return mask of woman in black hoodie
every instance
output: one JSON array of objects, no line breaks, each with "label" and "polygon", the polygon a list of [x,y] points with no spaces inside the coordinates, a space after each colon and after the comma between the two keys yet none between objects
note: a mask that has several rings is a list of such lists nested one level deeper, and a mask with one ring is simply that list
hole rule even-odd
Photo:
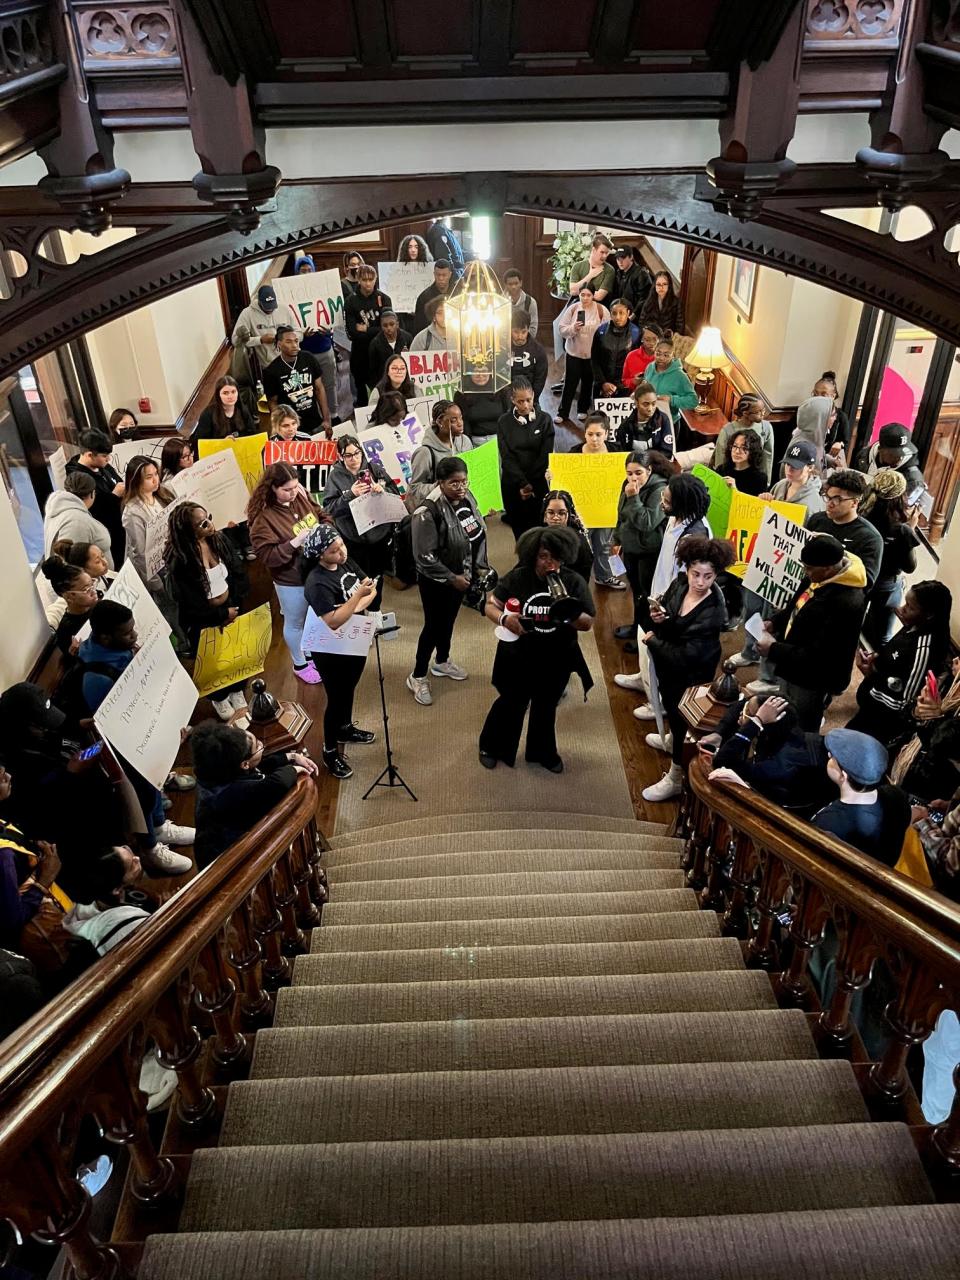
[{"label": "woman in black hoodie", "polygon": [[546,470],[554,443],[555,430],[549,414],[536,408],[532,384],[525,377],[518,377],[512,384],[513,409],[498,420],[497,433],[501,470],[502,493],[506,517],[516,538],[539,523],[542,502],[547,490]]}]

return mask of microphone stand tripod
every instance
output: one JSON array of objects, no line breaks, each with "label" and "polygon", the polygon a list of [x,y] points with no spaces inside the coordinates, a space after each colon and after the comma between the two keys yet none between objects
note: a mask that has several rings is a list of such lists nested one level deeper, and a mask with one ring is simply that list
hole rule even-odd
[{"label": "microphone stand tripod", "polygon": [[374,640],[376,651],[381,704],[381,713],[387,762],[385,768],[362,796],[362,800],[366,801],[378,786],[390,788],[402,787],[415,803],[419,800],[403,779],[394,763],[389,735],[389,717],[386,703],[384,674],[381,657],[380,640],[383,635],[399,630],[397,626],[378,629],[374,634]]}]

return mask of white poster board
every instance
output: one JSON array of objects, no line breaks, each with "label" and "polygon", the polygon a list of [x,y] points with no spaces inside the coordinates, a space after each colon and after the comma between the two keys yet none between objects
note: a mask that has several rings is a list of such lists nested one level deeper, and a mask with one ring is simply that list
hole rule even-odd
[{"label": "white poster board", "polygon": [[169,519],[174,510],[190,499],[178,497],[168,504],[157,517],[147,525],[145,544],[145,562],[148,580],[153,580],[159,575],[164,565],[164,554],[167,540]]},{"label": "white poster board", "polygon": [[616,431],[624,420],[630,416],[634,408],[634,403],[632,397],[615,397],[611,398],[599,398],[594,401],[594,411],[606,413],[609,421],[608,436],[608,443],[615,440]]},{"label": "white poster board", "polygon": [[322,271],[277,278],[272,281],[279,304],[275,317],[278,325],[289,324],[302,334],[307,329],[331,331],[334,339],[339,345],[349,348],[350,343],[346,333],[344,303],[339,272],[335,268]]},{"label": "white poster board", "polygon": [[409,263],[385,262],[378,265],[378,274],[381,287],[390,296],[395,312],[415,313],[417,297],[434,282],[434,264],[430,262],[415,262]]},{"label": "white poster board", "polygon": [[456,353],[448,350],[432,350],[420,352],[412,351],[405,353],[412,381],[420,394],[418,398],[439,398],[452,400],[455,393],[460,390],[459,361]]},{"label": "white poster board", "polygon": [[[334,437],[336,438],[343,434],[359,432],[369,427],[371,418],[376,406],[367,406],[354,408],[354,422],[353,427],[348,423],[334,427]],[[406,401],[407,415],[414,415],[419,418],[425,429],[431,425],[431,415],[433,406],[436,402],[436,398],[424,397]]]},{"label": "white poster board", "polygon": [[358,433],[358,438],[367,458],[379,462],[393,481],[404,491],[409,483],[411,474],[411,461],[413,453],[421,444],[424,432],[424,426],[417,417],[411,414],[398,427],[382,426],[374,427]]},{"label": "white poster board", "polygon": [[170,643],[168,628],[141,638],[141,647],[94,714],[94,721],[100,733],[119,754],[159,789],[172,769],[180,748],[180,729],[188,724],[198,699],[197,692]]},{"label": "white poster board", "polygon": [[[143,646],[148,638],[158,633],[169,641],[171,627],[157,606],[149,591],[131,562],[126,560],[102,598],[124,605],[132,611],[139,643]],[[81,643],[91,635],[91,626],[88,620],[77,634]]]},{"label": "white poster board", "polygon": [[334,631],[310,608],[300,642],[304,653],[320,652],[354,656],[367,656],[377,624],[377,618],[356,613],[344,625]]},{"label": "white poster board", "polygon": [[768,505],[755,540],[752,557],[744,575],[744,587],[779,609],[789,604],[805,575],[800,559],[800,554],[805,543],[812,535]]},{"label": "white poster board", "polygon": [[157,463],[159,469],[160,459],[163,447],[167,440],[175,437],[166,436],[154,438],[135,440],[121,440],[113,446],[110,463],[123,479],[127,466],[132,458],[140,456],[146,457]]},{"label": "white poster board", "polygon": [[221,529],[232,523],[239,523],[245,520],[249,494],[241,469],[232,450],[227,449],[200,459],[168,481],[166,486],[178,497],[199,503],[208,510],[216,528]]},{"label": "white poster board", "polygon": [[402,521],[407,513],[403,500],[393,493],[384,492],[379,494],[369,494],[354,498],[350,505],[350,510],[358,535],[362,535],[375,527]]},{"label": "white poster board", "polygon": [[[66,477],[66,466],[69,459],[64,446],[62,445],[49,456],[48,463],[51,473],[52,485],[55,490],[62,490]],[[75,456],[75,452],[70,456]]]}]

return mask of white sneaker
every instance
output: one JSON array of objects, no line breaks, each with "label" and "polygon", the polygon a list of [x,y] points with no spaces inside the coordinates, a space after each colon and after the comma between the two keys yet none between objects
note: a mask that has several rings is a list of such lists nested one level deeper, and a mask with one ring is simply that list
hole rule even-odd
[{"label": "white sneaker", "polygon": [[778,683],[759,679],[754,681],[749,682],[745,687],[746,692],[752,695],[759,696],[778,693],[780,688]]},{"label": "white sneaker", "polygon": [[413,692],[415,700],[419,705],[428,706],[432,705],[433,699],[428,677],[417,678],[411,673],[406,680],[406,686]]},{"label": "white sneaker", "polygon": [[468,672],[457,664],[449,660],[443,663],[434,662],[430,667],[430,674],[439,677],[446,677],[458,681],[462,681],[468,679]]},{"label": "white sneaker", "polygon": [[193,790],[197,787],[196,779],[193,775],[171,772],[164,783],[164,790],[185,792]]},{"label": "white sneaker", "polygon": [[755,665],[759,662],[759,658],[755,659],[749,657],[742,651],[733,655],[727,660],[737,668],[742,668]]},{"label": "white sneaker", "polygon": [[634,717],[642,721],[652,721],[656,719],[656,714],[652,707],[648,704],[642,704],[633,709]]},{"label": "white sneaker", "polygon": [[162,1109],[167,1105],[177,1089],[178,1079],[176,1072],[161,1065],[157,1059],[155,1051],[151,1049],[146,1052],[141,1064],[138,1086],[143,1093],[147,1095],[147,1112],[153,1112]]},{"label": "white sneaker", "polygon": [[671,754],[673,750],[673,734],[668,732],[664,738],[658,733],[650,733],[645,736],[645,742],[651,747],[664,753]]},{"label": "white sneaker", "polygon": [[228,695],[227,700],[236,711],[245,710],[248,704],[245,695],[243,691],[234,691]]},{"label": "white sneaker", "polygon": [[193,863],[189,857],[176,853],[164,844],[158,843],[150,850],[141,855],[141,862],[144,872],[149,876],[159,877],[164,876],[177,876],[185,874],[192,869]]},{"label": "white sneaker", "polygon": [[233,704],[229,697],[219,700],[215,700],[211,699],[211,703],[216,714],[221,721],[228,722],[232,719],[237,709]]},{"label": "white sneaker", "polygon": [[679,778],[674,776],[673,768],[664,774],[660,781],[644,789],[641,794],[645,800],[653,802],[665,802],[679,797],[682,792],[682,773]]},{"label": "white sneaker", "polygon": [[167,819],[163,824],[156,829],[156,834],[158,841],[164,844],[170,844],[180,846],[193,844],[195,839],[195,827],[177,825]]},{"label": "white sneaker", "polygon": [[646,692],[646,689],[642,674],[639,672],[631,674],[625,674],[619,673],[614,675],[614,683],[619,687],[642,693]]}]

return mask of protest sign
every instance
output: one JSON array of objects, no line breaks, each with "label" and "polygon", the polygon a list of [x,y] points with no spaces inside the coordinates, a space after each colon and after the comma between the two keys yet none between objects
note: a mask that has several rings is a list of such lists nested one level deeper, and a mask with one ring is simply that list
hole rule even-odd
[{"label": "protest sign", "polygon": [[734,490],[726,484],[725,480],[714,471],[704,465],[696,464],[692,469],[692,474],[703,481],[710,495],[710,503],[707,513],[707,519],[714,537],[725,538],[729,517],[730,507]]},{"label": "protest sign", "polygon": [[180,748],[180,729],[188,724],[198,699],[197,691],[169,642],[167,627],[140,638],[141,646],[94,714],[94,721],[102,737],[146,779],[160,790],[172,768]]},{"label": "protest sign", "polygon": [[245,484],[249,493],[253,492],[263,472],[263,453],[267,440],[266,433],[259,433],[255,435],[224,439],[199,440],[198,444],[200,460],[227,450],[234,454],[240,469]]},{"label": "protest sign", "polygon": [[593,406],[594,411],[605,413],[609,421],[608,438],[608,444],[615,441],[616,430],[621,424],[634,410],[634,402],[631,397],[597,398]]},{"label": "protest sign", "polygon": [[230,685],[244,681],[263,671],[272,638],[272,622],[269,602],[243,615],[223,628],[204,628],[200,634],[193,676],[193,682],[200,696],[206,696]]},{"label": "protest sign", "polygon": [[753,556],[755,543],[762,521],[768,509],[773,509],[796,525],[802,526],[806,513],[805,505],[799,503],[777,502],[767,503],[758,498],[733,489],[726,535],[733,546],[736,557],[736,561],[729,571],[742,578]]},{"label": "protest sign", "polygon": [[171,436],[137,440],[122,440],[114,444],[111,456],[110,463],[123,479],[125,475],[126,468],[132,458],[142,456],[149,458],[159,466],[161,453],[164,445]]},{"label": "protest sign", "polygon": [[[376,406],[367,406],[354,408],[354,422],[353,426],[348,422],[334,427],[334,437],[349,433],[359,432],[370,426],[371,419]],[[424,397],[406,400],[406,416],[414,415],[418,417],[425,428],[431,426],[431,415],[433,406],[436,402],[437,398]]]},{"label": "protest sign", "polygon": [[350,504],[350,511],[358,535],[362,535],[372,529],[381,525],[398,523],[406,517],[407,511],[402,499],[395,494],[384,492],[379,494],[373,493],[356,497]]},{"label": "protest sign", "polygon": [[161,510],[155,519],[147,525],[145,544],[145,562],[148,581],[156,579],[163,567],[168,531],[169,519],[174,510],[189,499],[178,497]]},{"label": "protest sign", "polygon": [[424,431],[423,425],[416,416],[411,414],[406,417],[397,428],[384,425],[366,429],[358,433],[358,439],[368,459],[378,461],[393,481],[404,491],[409,482],[411,474],[411,460],[413,452],[421,444]]},{"label": "protest sign", "polygon": [[616,525],[618,501],[624,474],[623,454],[605,453],[595,454],[551,453],[549,463],[552,487],[569,491],[579,514],[586,528],[608,528]]},{"label": "protest sign", "polygon": [[300,482],[305,491],[321,502],[330,468],[339,458],[336,441],[319,437],[308,440],[269,440],[264,450],[264,466],[277,462],[284,462],[296,471]]},{"label": "protest sign", "polygon": [[470,488],[482,515],[502,511],[504,507],[501,490],[500,475],[500,464],[497,440],[491,440],[479,447],[459,455],[466,466]]},{"label": "protest sign", "polygon": [[220,530],[231,523],[239,523],[246,519],[246,510],[249,494],[234,452],[227,449],[199,460],[167,481],[167,487],[177,496],[199,503],[209,512],[215,527]]},{"label": "protest sign", "polygon": [[431,350],[405,353],[412,381],[423,398],[439,398],[452,400],[455,394],[460,390],[459,361],[456,353],[448,350]]},{"label": "protest sign", "polygon": [[339,345],[349,347],[345,324],[344,301],[339,273],[335,268],[322,271],[279,277],[271,281],[278,299],[277,322],[290,324],[301,334],[308,329],[325,329],[333,331],[332,336]]},{"label": "protest sign", "polygon": [[366,656],[371,645],[379,616],[355,614],[337,630],[332,629],[310,608],[308,612],[301,640],[301,647],[305,653],[317,652],[356,656]]},{"label": "protest sign", "polygon": [[[127,560],[119,571],[103,598],[124,605],[133,612],[138,641],[142,646],[155,635],[160,635],[169,643],[170,627],[131,561]],[[90,635],[90,625],[88,621],[77,635],[82,640]]]},{"label": "protest sign", "polygon": [[433,283],[434,269],[432,262],[383,262],[378,265],[379,282],[382,288],[391,298],[394,310],[399,313],[411,314],[415,312],[417,299],[420,293]]},{"label": "protest sign", "polygon": [[806,574],[799,557],[803,547],[811,535],[801,525],[785,517],[773,507],[769,507],[764,514],[753,548],[753,552],[744,577],[744,587],[777,608],[783,608],[789,603]]}]

